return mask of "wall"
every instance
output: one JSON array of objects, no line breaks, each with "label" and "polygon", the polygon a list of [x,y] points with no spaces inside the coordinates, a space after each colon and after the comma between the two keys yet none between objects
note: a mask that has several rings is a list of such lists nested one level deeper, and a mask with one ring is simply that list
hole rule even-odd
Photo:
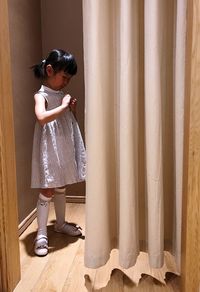
[{"label": "wall", "polygon": [[8,0],[9,15],[10,37],[11,54],[13,95],[14,121],[16,157],[17,181],[18,204],[19,222],[20,222],[35,208],[38,192],[30,189],[31,166],[32,144],[33,131],[35,122],[33,93],[38,87],[38,82],[34,77],[30,68],[30,66],[38,62],[41,58],[42,53],[40,11],[40,0],[21,0],[20,3],[16,0]]},{"label": "wall", "polygon": [[[77,59],[78,67],[78,74],[73,78],[69,87],[69,93],[78,99],[78,110],[77,115],[82,133],[84,134],[84,96],[83,63],[82,26],[82,1],[65,0],[58,0],[55,6],[55,1],[47,0],[21,0],[20,3],[16,0],[8,0],[9,17],[12,72],[13,102],[16,158],[18,202],[19,224],[35,209],[38,194],[38,190],[33,190],[30,188],[31,168],[32,143],[35,120],[33,94],[40,86],[39,81],[35,79],[29,66],[39,62],[52,48],[63,48],[73,53]],[[85,194],[85,183],[80,183],[69,186],[67,190],[68,195],[76,196]]]},{"label": "wall", "polygon": [[[83,55],[83,43],[82,10],[82,0],[58,0],[55,5],[55,0],[41,0],[42,41],[43,57],[45,57],[49,51],[55,48],[61,48],[70,52],[74,55],[77,61],[78,65],[78,72],[76,76],[72,78],[68,87],[68,91],[70,94],[78,99],[77,115],[81,131],[84,136],[84,88]],[[67,195],[84,195],[85,191],[85,187],[84,183],[81,183],[73,185],[67,187]]]}]

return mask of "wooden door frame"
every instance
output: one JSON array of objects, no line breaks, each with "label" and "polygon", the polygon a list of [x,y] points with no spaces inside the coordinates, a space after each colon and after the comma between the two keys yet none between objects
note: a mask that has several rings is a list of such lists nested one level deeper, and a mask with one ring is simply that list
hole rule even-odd
[{"label": "wooden door frame", "polygon": [[185,88],[185,114],[184,161],[183,195],[183,209],[182,232],[182,262],[181,273],[182,291],[187,292],[196,292],[200,291],[200,170],[200,90],[200,4],[199,0],[187,0],[187,23],[186,46],[186,65]]},{"label": "wooden door frame", "polygon": [[8,5],[7,0],[1,0],[0,3],[0,291],[4,291],[8,292],[12,291],[20,279],[20,266],[19,249],[18,226],[17,200],[16,181],[15,151],[14,136],[13,113],[11,78],[10,63],[10,46],[9,37],[8,14]]},{"label": "wooden door frame", "polygon": [[[187,40],[186,63],[186,96],[185,100],[186,104],[185,121],[184,165],[183,204],[182,252],[182,292],[194,292],[198,291],[200,280],[200,233],[199,229],[200,223],[200,181],[198,164],[200,166],[200,109],[199,84],[200,75],[198,70],[200,65],[200,27],[198,26],[200,22],[200,7],[199,0],[187,0]],[[0,257],[1,261],[0,272],[0,290],[9,292],[13,290],[20,278],[19,242],[18,237],[18,225],[17,202],[15,152],[13,114],[12,93],[10,63],[10,50],[8,18],[8,0],[1,0],[0,3],[0,100]]]}]

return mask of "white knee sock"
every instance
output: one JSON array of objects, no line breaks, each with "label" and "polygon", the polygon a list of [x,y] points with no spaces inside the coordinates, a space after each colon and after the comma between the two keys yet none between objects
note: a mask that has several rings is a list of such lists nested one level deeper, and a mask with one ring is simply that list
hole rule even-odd
[{"label": "white knee sock", "polygon": [[43,235],[47,236],[47,224],[49,211],[49,207],[51,199],[45,196],[40,193],[39,196],[39,198],[37,204],[37,214],[38,230],[37,235]]},{"label": "white knee sock", "polygon": [[66,201],[65,192],[65,188],[60,189],[56,188],[55,190],[54,197],[54,202],[56,218],[56,222],[58,226],[61,226],[65,221],[65,217]]}]

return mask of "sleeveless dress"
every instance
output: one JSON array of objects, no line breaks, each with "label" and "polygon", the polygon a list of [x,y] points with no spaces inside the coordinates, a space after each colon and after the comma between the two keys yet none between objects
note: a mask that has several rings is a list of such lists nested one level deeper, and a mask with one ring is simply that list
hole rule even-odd
[{"label": "sleeveless dress", "polygon": [[[64,186],[68,184],[71,184],[85,180],[86,172],[86,156],[84,144],[82,138],[78,124],[72,112],[67,108],[58,118],[42,126],[36,121],[33,140],[32,163],[31,188],[52,188]],[[42,85],[38,93],[44,97],[46,101],[46,109],[50,110],[61,105],[64,94],[62,91],[56,91]]]}]

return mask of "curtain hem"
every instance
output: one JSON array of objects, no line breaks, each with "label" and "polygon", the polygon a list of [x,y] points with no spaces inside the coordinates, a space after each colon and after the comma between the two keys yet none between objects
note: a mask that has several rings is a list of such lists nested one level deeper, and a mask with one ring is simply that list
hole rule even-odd
[{"label": "curtain hem", "polygon": [[112,271],[116,269],[121,270],[132,282],[138,286],[140,280],[143,274],[151,276],[163,284],[166,285],[165,279],[168,272],[172,273],[178,276],[180,275],[176,263],[175,258],[170,252],[166,251],[164,253],[164,263],[162,267],[158,269],[150,267],[149,262],[149,258],[148,253],[144,252],[140,252],[139,256],[138,256],[136,264],[132,267],[127,269],[122,268],[119,264],[119,251],[116,249],[112,249],[110,257],[107,263],[102,267],[95,269],[85,268],[85,278],[88,277],[94,290],[100,289],[106,287],[111,277]]}]

